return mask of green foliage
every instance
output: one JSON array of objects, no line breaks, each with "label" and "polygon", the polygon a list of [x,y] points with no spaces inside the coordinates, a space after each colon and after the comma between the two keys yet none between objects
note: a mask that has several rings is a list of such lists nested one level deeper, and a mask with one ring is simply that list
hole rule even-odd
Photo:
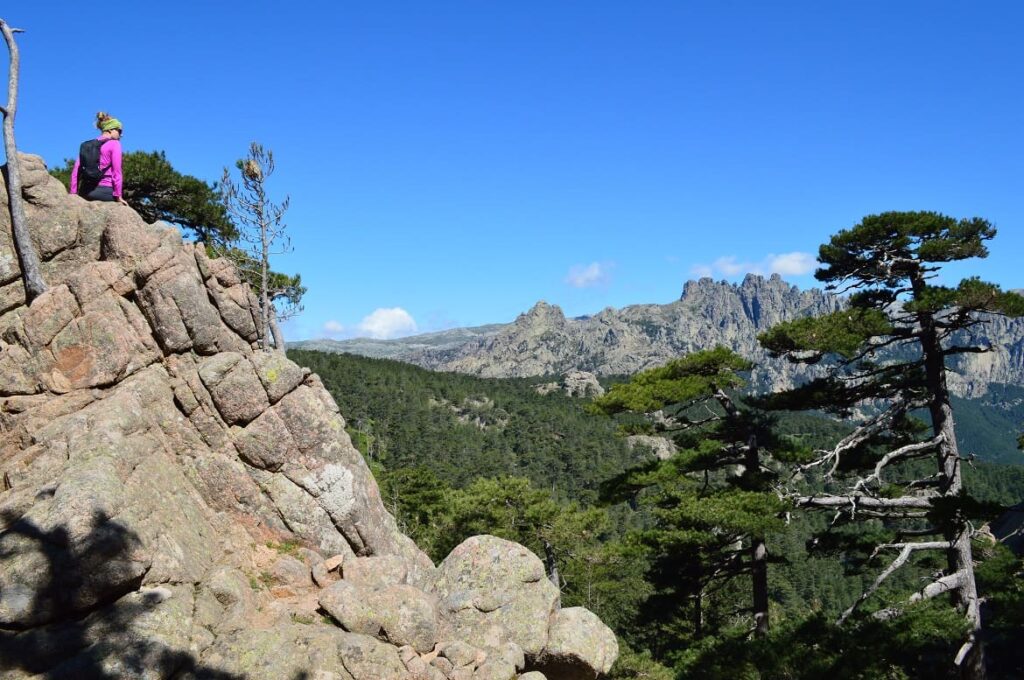
[{"label": "green foliage", "polygon": [[628,382],[613,385],[605,395],[594,400],[592,410],[597,413],[612,414],[626,411],[648,413],[662,409],[669,405],[685,408],[697,400],[705,399],[717,390],[742,386],[743,381],[737,372],[748,371],[753,367],[751,363],[724,347],[718,347],[712,350],[694,353],[671,361],[666,365],[638,373]]},{"label": "green foliage", "polygon": [[990,678],[1024,678],[1024,649],[1021,645],[1021,635],[1024,630],[1024,562],[1005,547],[997,544],[985,546],[976,551],[987,558],[977,567],[976,576],[980,590],[985,596],[983,615],[986,625]]},{"label": "green foliage", "polygon": [[626,644],[620,643],[618,659],[612,668],[609,675],[610,680],[675,680],[676,676],[673,670],[655,661],[649,651],[637,652]]},{"label": "green foliage", "polygon": [[817,317],[805,317],[776,325],[758,336],[759,342],[775,356],[795,352],[808,352],[808,357],[797,357],[805,361],[818,361],[823,354],[834,353],[846,358],[854,356],[867,341],[873,337],[889,335],[893,330],[892,324],[881,310],[852,308]]},{"label": "green foliage", "polygon": [[[192,234],[196,240],[210,245],[231,243],[238,238],[238,231],[227,214],[218,188],[190,175],[183,174],[174,169],[162,151],[147,152],[138,151],[125,153],[122,161],[124,198],[147,222],[152,223],[161,220],[180,226]],[[67,159],[63,168],[54,169],[51,173],[69,187],[75,159]]]},{"label": "green foliage", "polygon": [[[720,347],[674,360],[665,366],[639,373],[628,382],[614,385],[604,396],[594,401],[593,412],[611,414],[627,411],[653,417],[657,428],[672,434],[681,449],[669,460],[648,463],[618,476],[604,486],[607,500],[628,499],[651,519],[649,526],[630,535],[650,550],[652,563],[647,577],[655,590],[641,608],[640,617],[653,624],[650,630],[633,639],[664,658],[739,628],[746,630],[743,616],[729,615],[730,611],[746,611],[768,593],[753,579],[753,596],[742,597],[740,583],[755,567],[750,556],[755,545],[762,545],[768,533],[781,529],[785,505],[771,489],[775,474],[765,466],[759,446],[784,442],[773,437],[769,422],[754,411],[744,410],[725,389],[742,386],[741,372],[749,371],[753,365],[726,348]],[[738,475],[732,468],[739,463],[744,466]]]},{"label": "green foliage", "polygon": [[538,394],[534,388],[545,379],[484,379],[458,374],[432,372],[400,362],[349,355],[289,350],[288,357],[318,373],[346,417],[351,433],[368,444],[366,454],[369,460],[379,460],[389,470],[429,466],[435,475],[457,489],[480,477],[519,476],[529,478],[536,488],[554,489],[556,496],[585,502],[597,499],[599,483],[648,458],[645,453],[631,451],[625,441],[615,435],[615,424],[611,420],[590,417],[584,410],[584,402],[561,393]]},{"label": "green foliage", "polygon": [[298,548],[301,547],[301,543],[296,540],[287,540],[283,542],[266,541],[266,546],[271,549],[281,554],[293,556],[297,554]]},{"label": "green foliage", "polygon": [[1012,464],[1024,463],[1019,447],[1020,424],[1024,421],[1024,389],[1018,386],[993,384],[982,397],[974,399],[953,398],[953,407],[956,414],[957,433],[961,451],[966,455],[974,454],[985,461]]},{"label": "green foliage", "polygon": [[610,625],[623,624],[650,590],[644,579],[644,555],[640,547],[614,538],[618,533],[612,514],[601,508],[585,508],[574,502],[558,502],[549,491],[534,488],[528,479],[517,477],[479,478],[463,489],[451,488],[428,469],[420,467],[414,469],[382,470],[378,476],[385,504],[395,515],[401,527],[436,561],[440,561],[461,542],[474,535],[489,534],[520,543],[542,557],[551,553],[559,572],[563,606],[584,606],[599,614]]},{"label": "green foliage", "polygon": [[995,236],[995,230],[988,221],[980,218],[955,219],[938,213],[937,212],[889,212],[865,217],[854,227],[842,230],[819,249],[819,260],[824,266],[814,274],[819,281],[832,282],[854,279],[884,288],[895,288],[900,281],[925,264],[986,257],[988,253],[984,243]]}]

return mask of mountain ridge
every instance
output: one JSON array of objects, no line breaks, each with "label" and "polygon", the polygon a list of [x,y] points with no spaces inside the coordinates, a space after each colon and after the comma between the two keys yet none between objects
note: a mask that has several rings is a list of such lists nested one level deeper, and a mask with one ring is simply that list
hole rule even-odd
[{"label": "mountain ridge", "polygon": [[[528,377],[563,374],[576,369],[605,376],[632,373],[665,363],[676,356],[723,344],[756,363],[750,382],[756,391],[784,388],[822,374],[827,368],[797,365],[771,357],[758,344],[756,335],[779,322],[807,315],[828,313],[842,308],[842,298],[817,288],[802,290],[776,274],[766,277],[749,273],[739,284],[706,277],[686,282],[678,300],[666,304],[644,303],[617,308],[608,307],[593,315],[567,318],[560,307],[541,300],[508,324],[493,324],[393,340],[376,341],[373,354],[361,350],[356,341],[344,341],[331,348],[309,341],[292,344],[296,348],[346,352],[401,360],[433,370],[462,372],[483,377]],[[995,317],[985,326],[984,335],[993,349],[990,353],[956,356],[950,374],[951,387],[958,396],[972,398],[984,395],[992,383],[1024,385],[1024,321]]]}]

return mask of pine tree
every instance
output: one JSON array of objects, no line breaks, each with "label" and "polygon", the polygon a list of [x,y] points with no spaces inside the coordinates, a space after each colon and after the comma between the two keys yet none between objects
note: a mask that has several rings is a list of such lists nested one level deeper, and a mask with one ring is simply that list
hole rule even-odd
[{"label": "pine tree", "polygon": [[[932,212],[891,212],[867,217],[850,229],[841,231],[819,249],[822,266],[814,275],[832,291],[849,295],[847,308],[828,315],[782,323],[759,337],[773,354],[812,364],[828,358],[829,376],[770,398],[775,407],[825,410],[847,418],[863,412],[853,432],[799,470],[823,469],[835,492],[794,498],[799,507],[832,509],[840,516],[861,520],[882,519],[891,533],[873,552],[894,551],[898,554],[840,620],[850,617],[891,575],[921,551],[938,550],[946,555],[946,569],[910,599],[917,602],[948,592],[966,620],[968,632],[954,660],[966,678],[985,677],[984,652],[980,635],[982,625],[972,552],[973,518],[981,509],[964,488],[947,377],[948,361],[960,354],[990,351],[990,347],[972,341],[965,331],[983,325],[990,314],[1024,315],[1024,298],[976,278],[963,279],[955,288],[935,282],[944,263],[988,256],[986,244],[997,232],[982,218],[956,219]],[[919,476],[910,460],[934,459],[934,475]],[[914,412],[926,412],[930,420],[926,425],[914,418]],[[898,615],[899,606],[876,613],[880,617]]]},{"label": "pine tree", "polygon": [[651,508],[657,523],[644,537],[655,553],[655,579],[662,581],[665,592],[682,593],[689,602],[692,635],[696,640],[714,633],[705,624],[705,598],[740,577],[750,575],[750,605],[744,609],[752,612],[754,634],[762,638],[768,630],[767,532],[779,528],[782,505],[771,487],[774,476],[763,460],[763,447],[771,433],[757,413],[742,409],[729,392],[743,384],[740,373],[751,370],[752,364],[726,348],[720,347],[676,359],[664,366],[639,373],[627,383],[614,385],[605,395],[594,400],[593,410],[607,414],[627,412],[644,415],[655,431],[675,439],[682,448],[673,457],[627,472],[610,485],[621,496],[626,493]]}]

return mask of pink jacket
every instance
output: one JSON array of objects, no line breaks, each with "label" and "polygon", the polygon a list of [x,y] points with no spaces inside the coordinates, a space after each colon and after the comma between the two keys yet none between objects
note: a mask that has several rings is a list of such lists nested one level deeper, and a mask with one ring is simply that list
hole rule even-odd
[{"label": "pink jacket", "polygon": [[[123,184],[122,167],[122,148],[119,140],[110,139],[101,146],[99,165],[104,172],[103,178],[99,181],[98,186],[107,186],[112,187],[113,196],[119,199],[122,195]],[[78,176],[80,164],[80,159],[76,159],[70,180],[70,194],[77,194]]]}]

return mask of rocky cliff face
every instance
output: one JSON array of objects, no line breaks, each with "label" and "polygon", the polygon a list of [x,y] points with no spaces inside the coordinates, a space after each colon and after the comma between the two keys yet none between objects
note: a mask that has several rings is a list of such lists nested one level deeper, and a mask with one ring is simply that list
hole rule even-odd
[{"label": "rocky cliff face", "polygon": [[[842,300],[816,289],[802,291],[774,275],[768,279],[750,274],[738,285],[706,278],[687,283],[679,301],[664,305],[636,305],[617,310],[609,308],[591,317],[567,319],[558,307],[542,302],[489,336],[479,337],[453,349],[409,351],[395,356],[428,368],[463,372],[486,377],[522,377],[563,374],[576,370],[590,371],[602,375],[629,374],[667,362],[683,354],[724,345],[758,364],[751,378],[754,390],[787,388],[824,370],[770,358],[757,342],[757,334],[782,321],[831,312],[841,307]],[[974,397],[983,395],[991,382],[1024,385],[1024,320],[993,319],[971,339],[992,346],[992,352],[966,355],[955,358],[949,382],[957,396]]]},{"label": "rocky cliff face", "polygon": [[723,344],[756,361],[761,365],[754,377],[755,383],[790,384],[799,369],[781,361],[769,360],[756,341],[756,334],[776,323],[802,315],[825,313],[837,309],[840,301],[817,290],[801,291],[776,275],[768,279],[751,274],[738,286],[705,278],[687,283],[680,300],[666,305],[636,305],[617,310],[609,308],[589,318],[567,319],[558,307],[542,302],[491,337],[480,339],[448,352],[423,352],[409,356],[408,360],[431,368],[460,371],[487,377],[522,377],[547,374],[561,374],[577,369],[604,375],[631,373],[661,364],[679,355]]},{"label": "rocky cliff face", "polygon": [[563,609],[539,559],[523,547],[492,537],[470,538],[436,568],[385,512],[375,481],[344,431],[345,421],[318,378],[277,354],[254,350],[256,301],[229,264],[183,242],[176,231],[144,224],[130,208],[71,198],[38,157],[22,156],[28,218],[49,291],[25,306],[6,210],[0,211],[0,649],[0,675],[5,678],[241,678],[343,680],[585,678],[607,671],[618,652],[613,634],[587,610]]}]

